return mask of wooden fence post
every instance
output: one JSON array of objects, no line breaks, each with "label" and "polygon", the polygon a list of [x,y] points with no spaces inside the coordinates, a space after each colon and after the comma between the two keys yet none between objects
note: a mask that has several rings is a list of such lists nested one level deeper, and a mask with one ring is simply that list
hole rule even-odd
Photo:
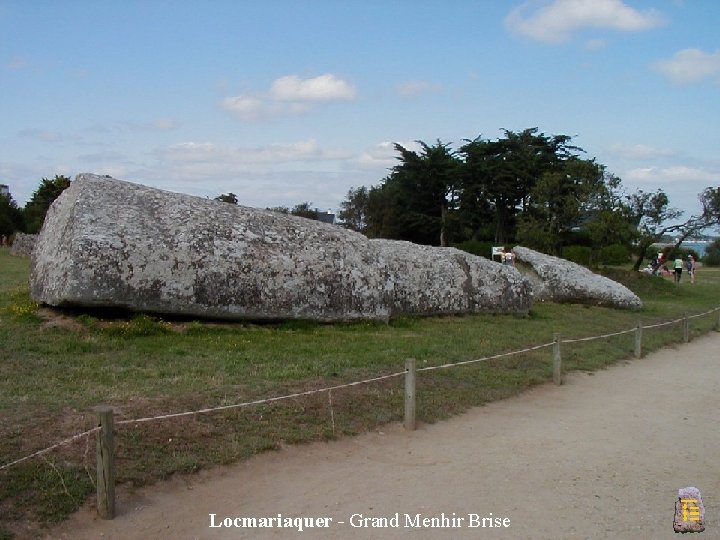
[{"label": "wooden fence post", "polygon": [[97,433],[97,509],[99,516],[103,519],[113,519],[115,514],[115,481],[114,458],[113,425],[113,409],[109,406],[102,405],[95,408],[100,429]]},{"label": "wooden fence post", "polygon": [[554,336],[553,361],[553,380],[556,385],[562,385],[562,372],[561,349],[561,343],[560,334],[556,333]]},{"label": "wooden fence post", "polygon": [[683,338],[685,343],[688,343],[690,339],[689,323],[689,319],[688,314],[687,312],[684,313],[683,324]]},{"label": "wooden fence post", "polygon": [[642,358],[642,337],[643,329],[642,322],[638,321],[635,333],[635,349],[634,354],[635,358]]},{"label": "wooden fence post", "polygon": [[416,430],[416,360],[413,358],[407,358],[405,364],[406,371],[405,376],[405,403],[404,426],[406,430]]}]

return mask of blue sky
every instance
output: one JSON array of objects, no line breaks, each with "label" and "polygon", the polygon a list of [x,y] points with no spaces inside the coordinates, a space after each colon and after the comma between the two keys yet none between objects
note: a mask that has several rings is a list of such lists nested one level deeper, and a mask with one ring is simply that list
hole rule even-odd
[{"label": "blue sky", "polygon": [[237,194],[241,204],[261,207],[311,202],[319,208],[336,210],[350,187],[378,185],[396,161],[391,142],[442,141],[459,148],[464,139],[501,137],[501,127],[516,131],[535,126],[548,135],[565,134],[622,180],[629,191],[665,189],[673,205],[690,213],[698,211],[697,195],[704,187],[720,185],[720,3],[715,0],[558,0],[536,1],[466,0],[162,1],[0,0],[0,183],[8,184],[15,199],[23,205],[43,177],[91,172],[176,191],[212,197],[229,192]]}]

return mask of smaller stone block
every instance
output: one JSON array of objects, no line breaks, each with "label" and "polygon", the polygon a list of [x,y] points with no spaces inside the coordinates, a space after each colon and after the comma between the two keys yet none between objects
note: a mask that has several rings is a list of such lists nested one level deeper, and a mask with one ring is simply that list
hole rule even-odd
[{"label": "smaller stone block", "polygon": [[23,256],[30,257],[34,248],[37,235],[33,234],[27,234],[20,232],[16,232],[13,241],[10,252],[13,256]]},{"label": "smaller stone block", "polygon": [[521,246],[516,246],[512,250],[516,258],[516,267],[532,284],[534,300],[547,300],[559,303],[582,303],[600,305],[624,309],[639,309],[643,306],[640,298],[623,285],[603,276],[594,273],[582,266],[567,260],[537,252]]}]

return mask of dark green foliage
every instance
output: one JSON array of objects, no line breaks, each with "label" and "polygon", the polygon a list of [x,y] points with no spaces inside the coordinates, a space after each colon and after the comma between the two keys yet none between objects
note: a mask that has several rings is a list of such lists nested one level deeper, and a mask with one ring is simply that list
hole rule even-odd
[{"label": "dark green foliage", "polygon": [[367,232],[370,236],[412,241],[419,244],[448,246],[448,232],[455,208],[458,183],[459,161],[445,143],[438,141],[432,147],[419,140],[422,150],[419,154],[395,143],[400,162],[380,186],[371,189],[368,198],[368,223]]},{"label": "dark green foliage", "polygon": [[541,251],[558,255],[563,251],[564,237],[576,227],[580,227],[584,221],[588,220],[593,203],[605,187],[603,169],[591,160],[584,160],[574,157],[557,164],[554,171],[545,172],[528,194],[527,210],[521,216],[518,227],[518,237],[523,244]]},{"label": "dark green foliage", "polygon": [[570,145],[571,137],[563,135],[549,136],[539,132],[538,128],[528,128],[521,132],[504,131],[505,137],[496,141],[484,140],[479,137],[466,143],[460,150],[465,159],[462,170],[463,188],[471,190],[472,196],[464,198],[466,203],[477,202],[480,210],[484,204],[489,203],[495,223],[494,240],[498,246],[513,240],[518,214],[527,209],[530,194],[542,176],[559,170],[565,161],[575,156],[575,152],[582,150],[577,147]]},{"label": "dark green foliage", "polygon": [[369,190],[365,187],[353,188],[351,187],[347,194],[346,198],[341,204],[341,210],[337,214],[342,226],[348,229],[363,233],[366,233],[369,198]]},{"label": "dark green foliage", "polygon": [[295,205],[292,209],[282,206],[269,208],[267,209],[284,214],[288,214],[309,219],[318,220],[318,210],[312,208],[312,202],[304,202]]},{"label": "dark green foliage", "polygon": [[9,237],[15,232],[23,229],[24,222],[22,212],[18,207],[11,194],[6,195],[0,195],[0,236]]},{"label": "dark green foliage", "polygon": [[562,257],[567,260],[571,261],[584,266],[590,266],[591,262],[591,256],[592,252],[591,247],[575,245],[565,246],[562,252]]},{"label": "dark green foliage", "polygon": [[604,247],[600,252],[599,262],[603,265],[624,265],[629,262],[631,254],[629,249],[627,246],[620,244],[614,244],[609,246]]},{"label": "dark green foliage", "polygon": [[295,216],[304,217],[309,219],[318,220],[318,210],[312,208],[312,202],[304,202],[294,206],[292,210],[290,210],[290,214]]},{"label": "dark green foliage", "polygon": [[[496,140],[479,138],[468,140],[455,152],[439,140],[432,146],[418,140],[421,149],[418,153],[396,143],[399,163],[378,186],[350,189],[339,213],[346,227],[360,231],[370,237],[399,239],[430,245],[461,245],[468,241],[489,241],[496,246],[521,244],[539,251],[559,255],[567,245],[582,244],[591,247],[590,265],[608,264],[608,258],[617,263],[626,256],[621,248],[605,249],[616,244],[637,252],[636,269],[642,264],[650,246],[671,231],[680,243],[714,224],[720,224],[720,188],[707,188],[699,195],[702,211],[682,223],[676,222],[682,213],[669,206],[668,196],[661,190],[651,193],[640,191],[626,196],[620,179],[594,160],[581,157],[582,149],[571,144],[571,137],[564,135],[546,135],[534,127],[518,132],[503,130],[504,136]],[[585,237],[578,243],[578,233]]]},{"label": "dark green foliage", "polygon": [[35,234],[39,232],[42,227],[46,214],[50,206],[71,183],[70,178],[62,175],[57,175],[51,180],[43,178],[40,185],[27,203],[24,208],[25,227],[27,232],[31,234]]},{"label": "dark green foliage", "polygon": [[238,199],[236,195],[231,192],[227,194],[222,194],[216,197],[215,198],[214,200],[222,202],[224,202],[236,205],[238,204]]},{"label": "dark green foliage", "polygon": [[703,264],[711,267],[720,266],[720,239],[716,239],[715,241],[706,248],[706,253],[702,260]]},{"label": "dark green foliage", "polygon": [[631,226],[620,226],[615,218],[624,214],[618,210],[619,179],[606,173],[603,165],[579,157],[580,148],[571,145],[571,138],[564,135],[547,136],[534,127],[520,132],[504,131],[504,137],[496,140],[476,139],[467,141],[456,153],[439,140],[432,146],[418,140],[422,150],[416,153],[396,143],[399,163],[381,184],[369,189],[351,190],[343,206],[354,219],[355,229],[364,231],[368,236],[398,239],[433,245],[461,244],[470,240],[490,241],[494,245],[513,245],[518,242],[541,251],[558,254],[564,245],[572,244],[571,237],[577,227],[593,224],[592,233],[596,248],[619,242],[629,244],[632,238]]},{"label": "dark green foliage", "polygon": [[494,243],[489,241],[467,240],[458,244],[454,244],[453,246],[459,249],[475,255],[484,257],[490,259],[492,255],[492,247],[494,247]]}]

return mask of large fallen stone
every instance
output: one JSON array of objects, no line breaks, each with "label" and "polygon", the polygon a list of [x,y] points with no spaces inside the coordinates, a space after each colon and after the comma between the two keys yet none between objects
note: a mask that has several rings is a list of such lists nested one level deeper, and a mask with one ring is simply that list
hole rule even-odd
[{"label": "large fallen stone", "polygon": [[365,236],[342,228],[302,218],[172,193],[96,175],[80,174],[50,208],[33,253],[30,280],[31,296],[37,301],[51,305],[125,308],[136,311],[225,319],[306,319],[324,321],[364,319],[386,320],[398,314],[505,313],[528,312],[532,298],[530,284],[515,270],[451,248],[432,248],[401,242],[368,240]]},{"label": "large fallen stone", "polygon": [[512,249],[516,259],[516,267],[532,283],[535,300],[549,300],[561,303],[589,303],[627,309],[638,309],[642,307],[642,302],[633,292],[623,285],[603,276],[597,275],[581,265],[556,257],[543,254],[521,246],[517,246]]}]

